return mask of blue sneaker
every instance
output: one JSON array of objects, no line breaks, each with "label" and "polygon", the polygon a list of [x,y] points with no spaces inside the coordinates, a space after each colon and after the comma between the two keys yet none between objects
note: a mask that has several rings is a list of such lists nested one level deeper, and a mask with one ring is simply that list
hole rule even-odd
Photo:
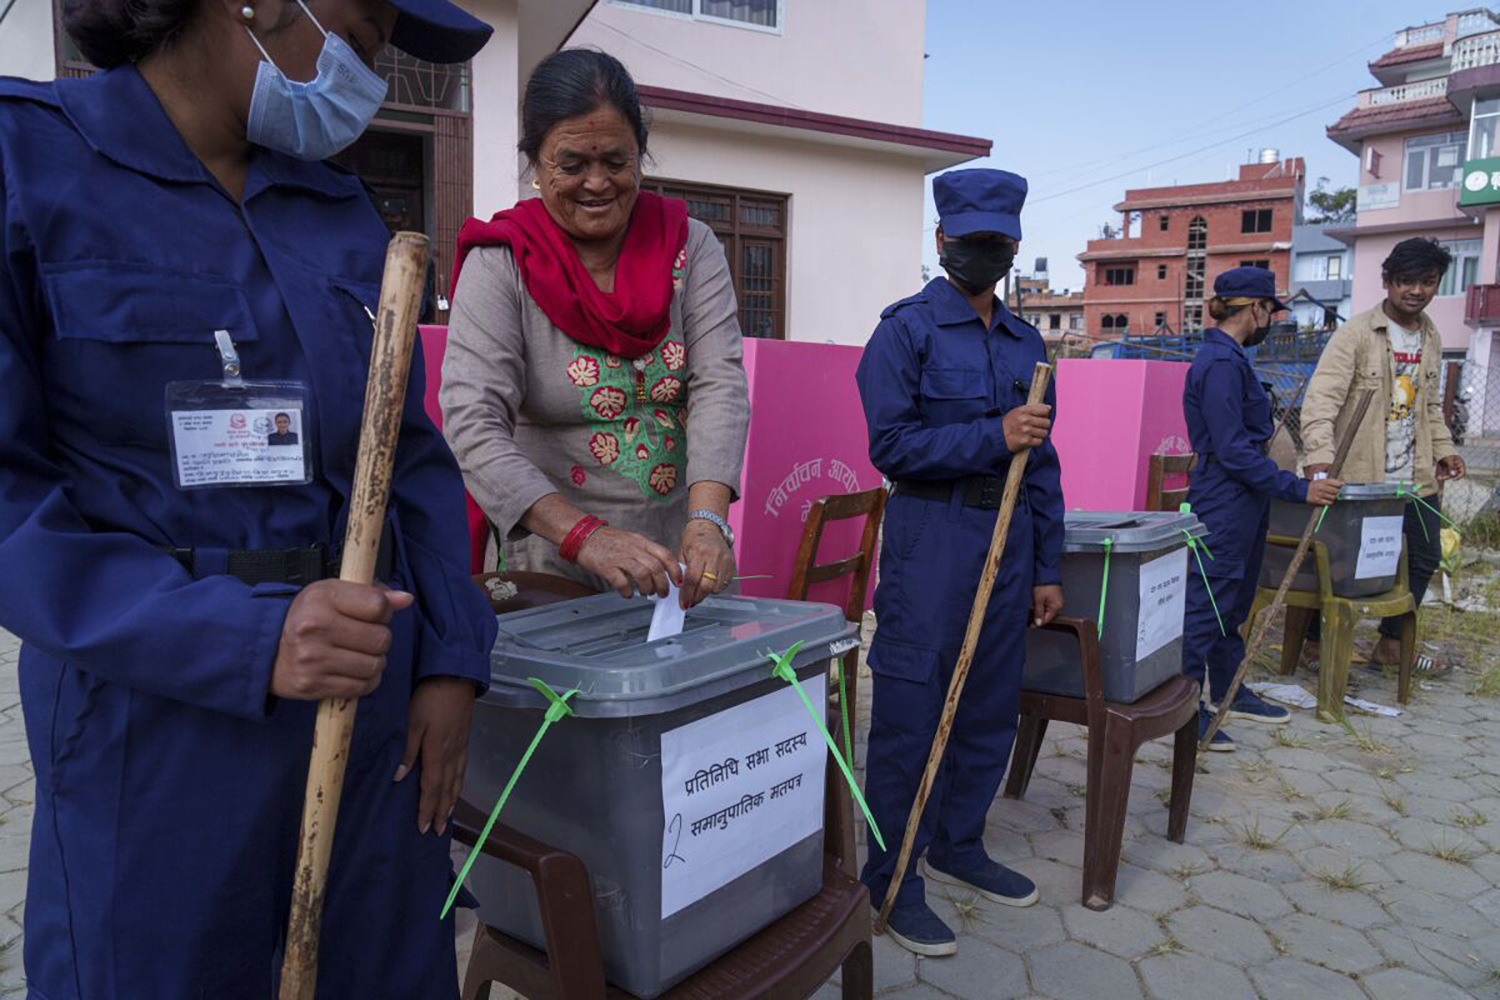
[{"label": "blue sneaker", "polygon": [[1039,894],[1034,882],[1023,875],[987,858],[978,868],[960,874],[944,872],[934,866],[930,860],[925,861],[925,874],[936,881],[976,891],[985,898],[1001,904],[1016,907],[1027,907],[1038,901]]},{"label": "blue sneaker", "polygon": [[887,931],[893,940],[902,947],[916,955],[928,957],[941,957],[956,954],[958,948],[954,932],[923,902],[894,906],[888,918]]},{"label": "blue sneaker", "polygon": [[[1225,721],[1231,718],[1277,725],[1291,722],[1291,713],[1286,709],[1266,701],[1253,691],[1242,686],[1236,695]],[[1216,712],[1219,706],[1211,703],[1211,708]]]},{"label": "blue sneaker", "polygon": [[[1213,739],[1206,749],[1215,752],[1234,752],[1236,748],[1235,742],[1223,731],[1222,726],[1215,734]],[[1199,739],[1200,745],[1214,717],[1214,713],[1200,706],[1199,725]]]}]

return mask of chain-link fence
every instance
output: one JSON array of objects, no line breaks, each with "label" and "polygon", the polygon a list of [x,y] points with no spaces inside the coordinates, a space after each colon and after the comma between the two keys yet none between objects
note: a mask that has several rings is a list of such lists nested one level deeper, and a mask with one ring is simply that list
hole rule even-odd
[{"label": "chain-link fence", "polygon": [[1445,418],[1467,468],[1464,480],[1446,482],[1443,487],[1443,507],[1446,514],[1459,525],[1471,525],[1477,530],[1487,530],[1487,522],[1497,522],[1489,527],[1500,527],[1500,380],[1490,367],[1470,361],[1454,361],[1445,363],[1441,390]]}]

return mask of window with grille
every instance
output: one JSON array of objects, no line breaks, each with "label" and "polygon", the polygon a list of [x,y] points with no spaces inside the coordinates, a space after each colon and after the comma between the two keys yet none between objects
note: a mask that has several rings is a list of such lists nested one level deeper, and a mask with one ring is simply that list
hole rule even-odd
[{"label": "window with grille", "polygon": [[642,8],[704,20],[718,21],[778,31],[783,23],[783,0],[610,0],[615,5]]},{"label": "window with grille", "polygon": [[644,189],[686,201],[690,216],[708,225],[722,243],[729,263],[738,305],[740,325],[744,336],[774,339],[786,339],[785,250],[788,199],[782,195],[672,181],[646,181]]},{"label": "window with grille", "polygon": [[1135,277],[1135,265],[1110,267],[1104,269],[1104,285],[1133,285]]},{"label": "window with grille", "polygon": [[1207,233],[1207,222],[1202,216],[1195,216],[1190,223],[1188,233],[1188,250],[1190,251],[1206,249]]},{"label": "window with grille", "polygon": [[1243,210],[1241,233],[1268,233],[1272,231],[1273,210],[1269,209]]}]

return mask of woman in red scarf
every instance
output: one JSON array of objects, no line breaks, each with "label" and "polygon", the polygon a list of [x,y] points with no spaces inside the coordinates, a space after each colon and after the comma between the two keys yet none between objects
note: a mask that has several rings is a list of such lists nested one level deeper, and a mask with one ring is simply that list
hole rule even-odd
[{"label": "woman in red scarf", "polygon": [[472,218],[461,231],[441,395],[445,431],[473,495],[503,538],[506,568],[562,574],[603,589],[666,595],[669,580],[681,585],[684,608],[731,585],[736,570],[727,510],[737,493],[749,414],[736,302],[724,250],[708,226],[688,218],[685,203],[639,190],[647,133],[633,81],[619,61],[602,52],[569,49],[543,60],[528,82],[523,102],[521,150],[528,158],[541,197],[522,201],[485,223]]}]

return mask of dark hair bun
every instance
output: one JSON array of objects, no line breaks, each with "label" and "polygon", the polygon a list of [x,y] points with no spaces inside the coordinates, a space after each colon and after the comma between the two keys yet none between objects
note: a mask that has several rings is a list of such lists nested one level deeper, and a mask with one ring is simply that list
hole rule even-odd
[{"label": "dark hair bun", "polygon": [[88,61],[101,68],[110,68],[141,59],[176,38],[197,14],[203,0],[61,0],[61,24]]},{"label": "dark hair bun", "polygon": [[1230,310],[1227,304],[1221,296],[1215,296],[1208,301],[1208,310],[1210,317],[1216,321],[1222,321],[1230,315]]},{"label": "dark hair bun", "polygon": [[644,159],[647,153],[648,129],[633,78],[617,58],[598,50],[575,48],[556,52],[546,58],[536,67],[527,83],[522,101],[520,151],[535,165],[546,134],[559,122],[584,115],[601,106],[614,107],[629,124],[638,144],[640,157]]}]

